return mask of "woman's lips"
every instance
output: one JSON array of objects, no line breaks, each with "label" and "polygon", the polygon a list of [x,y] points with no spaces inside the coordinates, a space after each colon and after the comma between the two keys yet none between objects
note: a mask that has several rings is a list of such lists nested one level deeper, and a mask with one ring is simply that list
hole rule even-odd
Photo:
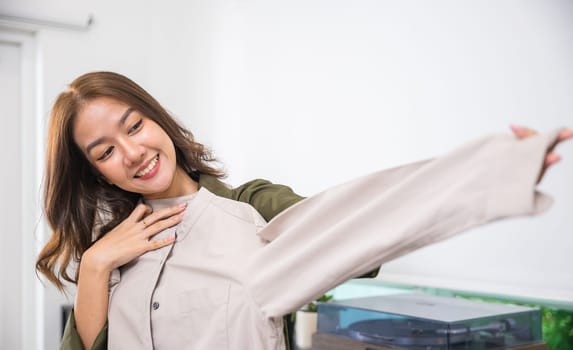
[{"label": "woman's lips", "polygon": [[135,175],[136,178],[143,179],[148,179],[154,176],[157,171],[158,170],[160,161],[159,160],[159,155],[156,155],[147,165],[144,169],[139,170]]}]

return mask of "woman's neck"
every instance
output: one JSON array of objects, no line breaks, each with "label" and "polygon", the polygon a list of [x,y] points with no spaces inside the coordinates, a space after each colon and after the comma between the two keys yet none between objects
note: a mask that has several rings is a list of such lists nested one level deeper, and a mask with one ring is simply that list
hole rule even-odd
[{"label": "woman's neck", "polygon": [[185,170],[178,166],[177,166],[172,182],[168,189],[165,191],[160,193],[149,195],[144,195],[145,199],[153,199],[170,198],[179,197],[192,194],[198,191],[199,187],[198,182],[194,181]]}]

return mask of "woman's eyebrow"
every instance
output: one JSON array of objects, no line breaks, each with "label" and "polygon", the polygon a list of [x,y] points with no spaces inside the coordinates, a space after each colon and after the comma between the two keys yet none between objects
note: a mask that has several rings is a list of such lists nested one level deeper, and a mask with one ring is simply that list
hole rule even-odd
[{"label": "woman's eyebrow", "polygon": [[[104,137],[100,137],[94,141],[89,144],[86,148],[86,153],[88,153],[89,154],[92,149],[104,141]],[[125,122],[130,113],[134,111],[134,107],[129,107],[121,116],[119,121],[119,125],[122,126]]]},{"label": "woman's eyebrow", "polygon": [[133,107],[129,107],[123,114],[120,119],[119,122],[120,125],[123,125],[125,122],[130,113],[134,111],[134,109]]}]

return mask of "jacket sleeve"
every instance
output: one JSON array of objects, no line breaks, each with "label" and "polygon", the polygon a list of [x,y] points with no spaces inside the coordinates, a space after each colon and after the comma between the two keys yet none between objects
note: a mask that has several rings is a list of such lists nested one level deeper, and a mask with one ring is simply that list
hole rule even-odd
[{"label": "jacket sleeve", "polygon": [[258,179],[250,181],[236,188],[231,188],[213,176],[202,174],[199,181],[201,186],[206,188],[211,192],[219,196],[243,202],[248,203],[252,206],[268,221],[287,208],[304,199],[304,197],[297,194],[288,186],[272,183],[268,180]]},{"label": "jacket sleeve", "polygon": [[[537,213],[548,206],[550,199],[534,190],[548,149],[556,139],[556,135],[538,135],[521,141],[507,135],[488,137],[465,145],[442,157],[372,174],[335,187],[302,201],[280,214],[258,233],[270,243],[253,257],[245,275],[254,300],[266,317],[275,317],[288,313],[352,277],[412,251],[447,238],[481,224],[507,217]],[[297,288],[286,288],[293,285]]]},{"label": "jacket sleeve", "polygon": [[[60,350],[84,350],[84,347],[79,336],[77,332],[73,309],[69,316],[65,327],[64,332],[60,346]],[[107,322],[97,336],[92,346],[91,350],[103,350],[107,349]]]}]

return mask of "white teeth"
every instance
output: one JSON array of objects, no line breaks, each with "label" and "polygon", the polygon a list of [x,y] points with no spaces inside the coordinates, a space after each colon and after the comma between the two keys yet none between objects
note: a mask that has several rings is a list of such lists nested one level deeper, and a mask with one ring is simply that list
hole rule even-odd
[{"label": "white teeth", "polygon": [[136,177],[140,177],[144,176],[150,172],[155,166],[158,160],[158,155],[154,157],[146,168],[140,171],[135,174]]}]

